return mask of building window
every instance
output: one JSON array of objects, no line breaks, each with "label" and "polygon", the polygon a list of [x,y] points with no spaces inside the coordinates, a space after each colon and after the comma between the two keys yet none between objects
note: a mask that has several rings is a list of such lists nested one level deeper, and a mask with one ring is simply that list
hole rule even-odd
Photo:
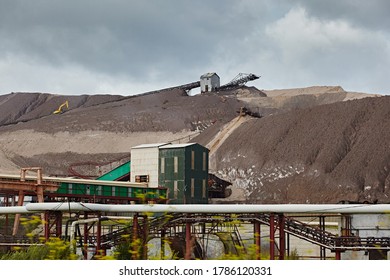
[{"label": "building window", "polygon": [[133,189],[132,188],[128,188],[128,197],[133,197]]},{"label": "building window", "polygon": [[135,176],[135,182],[139,183],[148,182],[149,182],[149,176],[147,175],[139,175]]},{"label": "building window", "polygon": [[195,168],[195,151],[191,151],[191,169],[194,170]]},{"label": "building window", "polygon": [[195,194],[195,179],[193,178],[191,178],[191,198],[194,198]]},{"label": "building window", "polygon": [[112,187],[112,191],[111,195],[114,196],[116,196],[116,191],[115,193],[116,187]]},{"label": "building window", "polygon": [[174,173],[178,173],[178,158],[176,155],[174,158]]},{"label": "building window", "polygon": [[178,181],[175,180],[174,183],[174,191],[173,189],[174,193],[173,195],[175,200],[176,199],[178,198]]},{"label": "building window", "polygon": [[161,174],[165,173],[165,158],[163,157],[161,157],[160,162],[161,170]]},{"label": "building window", "polygon": [[202,186],[202,198],[206,198],[206,189],[207,191],[206,186],[206,181],[207,180],[203,179]]},{"label": "building window", "polygon": [[206,152],[203,152],[203,171],[206,171],[206,165],[207,167],[206,160]]}]

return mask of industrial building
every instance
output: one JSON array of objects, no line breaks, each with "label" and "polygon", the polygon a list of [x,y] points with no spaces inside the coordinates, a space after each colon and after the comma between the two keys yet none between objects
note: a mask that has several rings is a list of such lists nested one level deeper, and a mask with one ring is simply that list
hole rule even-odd
[{"label": "industrial building", "polygon": [[[390,250],[389,205],[371,205],[367,204],[353,205],[222,205],[208,204],[210,198],[226,193],[226,184],[208,174],[209,149],[195,143],[174,144],[170,143],[142,144],[131,148],[131,159],[93,180],[72,178],[43,177],[41,168],[22,168],[20,176],[0,174],[0,195],[1,199],[0,215],[5,217],[0,238],[0,245],[4,248],[11,246],[26,246],[47,241],[54,236],[69,241],[79,249],[84,259],[89,259],[106,253],[122,243],[131,241],[139,247],[133,247],[132,259],[148,259],[148,243],[152,237],[159,242],[161,258],[165,258],[165,246],[169,243],[177,257],[187,259],[195,258],[206,259],[214,257],[210,254],[210,240],[221,245],[221,254],[249,255],[250,249],[255,246],[253,258],[260,259],[265,255],[270,259],[290,259],[295,251],[300,258],[339,259],[388,259]],[[39,213],[42,217],[42,234],[33,240],[18,231],[21,215],[30,216]],[[24,203],[24,196],[34,196],[38,202]],[[300,250],[302,243],[312,246],[306,250]],[[126,219],[128,225],[111,222]],[[26,172],[38,172],[36,177],[27,176]]]},{"label": "industrial building", "polygon": [[131,181],[136,182],[144,182],[148,183],[150,188],[162,187],[167,188],[167,195],[168,203],[177,204],[189,204],[194,203],[201,204],[208,203],[208,162],[209,150],[206,148],[196,143],[174,144],[160,143],[135,146],[131,150]]},{"label": "industrial building", "polygon": [[211,73],[207,73],[200,76],[200,82],[201,92],[208,92],[215,91],[215,89],[220,87],[220,78],[216,73],[212,72]]}]

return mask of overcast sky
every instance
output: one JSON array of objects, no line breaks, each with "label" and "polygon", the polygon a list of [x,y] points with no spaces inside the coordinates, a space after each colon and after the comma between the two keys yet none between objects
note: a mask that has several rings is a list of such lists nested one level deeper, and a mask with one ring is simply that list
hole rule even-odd
[{"label": "overcast sky", "polygon": [[252,73],[262,76],[259,80],[248,83],[261,89],[275,89],[305,87],[317,85],[341,85],[345,90],[371,93],[390,94],[390,0],[258,0],[239,1],[227,0],[150,0],[146,1],[120,0],[33,0],[0,0],[0,94],[23,91],[32,92],[47,92],[61,94],[85,94],[104,93],[130,95],[196,81],[206,72],[215,72],[221,77],[221,84],[227,83],[240,73]]}]

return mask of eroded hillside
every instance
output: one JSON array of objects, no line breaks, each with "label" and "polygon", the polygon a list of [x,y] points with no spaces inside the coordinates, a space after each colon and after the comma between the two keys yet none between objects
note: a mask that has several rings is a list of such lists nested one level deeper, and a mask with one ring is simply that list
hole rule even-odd
[{"label": "eroded hillside", "polygon": [[224,179],[233,182],[233,189],[237,192],[230,199],[262,203],[280,202],[299,203],[334,203],[342,200],[390,202],[390,97],[378,97],[337,103],[309,108],[265,117],[260,119],[250,118],[232,132],[215,153],[215,172]]},{"label": "eroded hillside", "polygon": [[[343,91],[342,87],[314,87],[301,89],[262,91],[252,87],[244,87],[230,91],[188,96],[184,90],[176,89],[145,95],[128,97],[111,95],[67,96],[33,93],[16,93],[0,96],[0,173],[18,173],[20,167],[33,166],[42,166],[46,175],[69,176],[69,167],[90,162],[91,167],[83,171],[91,175],[98,175],[97,165],[130,156],[131,147],[142,143],[195,141],[210,148],[210,162],[211,172],[232,183],[232,196],[216,202],[223,203],[235,202],[256,203],[333,203],[343,200],[388,202],[390,182],[389,171],[390,98]],[[52,114],[66,99],[70,106],[61,114]],[[239,116],[242,107],[248,108],[257,118],[247,115]]]}]

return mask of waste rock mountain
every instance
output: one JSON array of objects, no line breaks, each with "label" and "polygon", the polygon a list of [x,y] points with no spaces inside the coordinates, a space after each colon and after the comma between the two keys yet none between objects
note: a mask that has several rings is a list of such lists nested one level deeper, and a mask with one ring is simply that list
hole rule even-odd
[{"label": "waste rock mountain", "polygon": [[[46,93],[13,93],[0,95],[0,173],[18,173],[21,167],[32,166],[41,166],[47,176],[69,176],[69,166],[78,166],[78,171],[97,177],[104,164],[112,165],[117,159],[130,158],[130,148],[140,144],[162,142],[184,143],[192,140],[210,149],[210,172],[230,184],[227,198],[212,198],[211,203],[336,203],[341,201],[374,202],[386,203],[390,201],[390,96],[347,92],[339,86],[318,86],[296,89],[260,90],[254,87],[243,87],[188,96],[185,90],[180,88],[163,90],[138,96],[100,95],[63,96]],[[65,101],[68,106],[59,114],[53,114]]]}]

